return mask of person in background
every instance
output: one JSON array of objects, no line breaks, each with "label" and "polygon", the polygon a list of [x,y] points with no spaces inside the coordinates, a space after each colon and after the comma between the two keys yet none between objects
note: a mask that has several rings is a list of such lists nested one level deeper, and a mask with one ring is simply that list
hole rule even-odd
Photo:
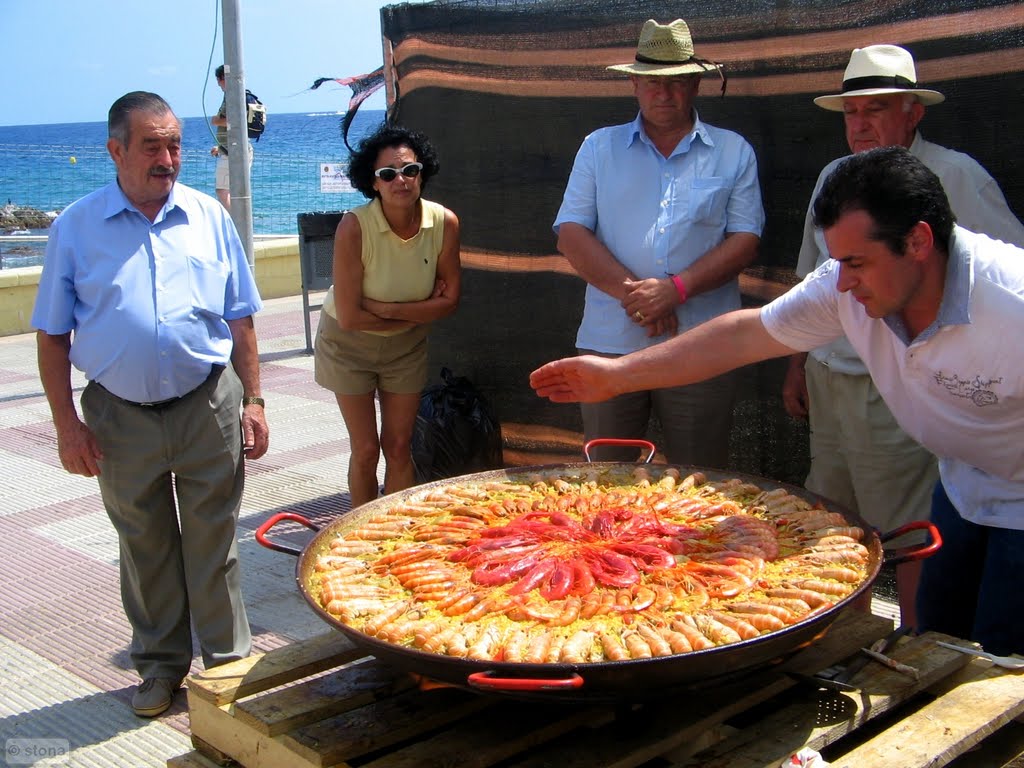
[{"label": "person in background", "polygon": [[[678,19],[664,26],[650,19],[642,27],[634,62],[607,68],[628,74],[640,109],[632,123],[601,128],[586,137],[578,151],[553,228],[559,250],[587,283],[584,312],[575,343],[580,353],[616,356],[642,348],[740,306],[738,274],[756,258],[764,221],[756,160],[751,146],[738,134],[701,122],[694,105],[703,72],[720,73],[721,65],[696,56],[687,22]],[[727,373],[717,380],[692,386],[622,395],[607,403],[582,405],[584,438],[644,438],[652,411],[661,423],[665,454],[671,463],[724,467],[728,462],[736,377]],[[600,446],[593,453],[598,460],[633,460],[636,450]]]},{"label": "person in background", "polygon": [[[210,119],[211,124],[216,127],[216,139],[217,143],[211,150],[210,154],[217,158],[215,173],[215,188],[217,196],[225,208],[230,211],[231,205],[228,150],[228,125],[225,96],[216,116]],[[225,65],[219,65],[215,71],[215,76],[220,89],[225,91]],[[247,159],[249,171],[251,171],[253,156],[253,146],[246,136],[245,144],[248,154]]]},{"label": "person in background", "polygon": [[831,258],[791,290],[764,307],[729,313],[659,345],[613,360],[592,356],[568,358],[547,364],[530,374],[536,393],[557,402],[598,401],[629,391],[678,385],[703,380],[740,366],[815,348],[844,335],[856,350],[903,431],[941,458],[930,518],[941,534],[942,548],[924,563],[916,606],[919,631],[933,630],[978,641],[994,654],[1024,653],[1024,594],[1017,575],[1024,552],[1024,442],[1017,437],[1024,432],[1024,349],[1006,330],[1024,327],[1024,249],[958,227],[939,178],[905,148],[893,146],[856,153],[839,164],[826,180],[813,205],[814,225],[822,229]]},{"label": "person in background", "polygon": [[[237,232],[227,213],[214,199],[176,182],[181,164],[181,124],[169,105],[157,94],[136,91],[122,96],[109,108],[107,148],[117,169],[116,180],[67,207],[51,226],[32,322],[37,330],[39,373],[53,416],[61,465],[71,473],[97,478],[105,509],[118,534],[122,601],[132,629],[131,658],[143,681],[131,699],[135,714],[151,718],[167,709],[192,663],[192,625],[207,668],[249,655],[251,635],[241,593],[236,531],[244,479],[244,458],[259,459],[268,448],[268,430],[263,409],[253,315],[262,305]],[[73,400],[70,375],[72,364],[89,379],[81,397],[82,421]]]},{"label": "person in background", "polygon": [[[783,404],[791,417],[809,419],[811,468],[805,482],[807,489],[848,508],[882,531],[890,531],[910,521],[927,517],[938,472],[935,457],[901,430],[856,352],[844,337],[825,346],[792,356],[783,390]],[[1024,227],[1011,212],[996,181],[971,156],[927,142],[917,129],[927,106],[942,103],[943,94],[918,86],[914,60],[908,50],[888,44],[855,49],[851,54],[841,93],[816,97],[815,103],[826,110],[843,112],[847,143],[852,153],[885,146],[904,146],[939,177],[960,226],[1024,247]],[[813,222],[813,202],[829,175],[843,159],[828,163],[819,176],[808,208],[796,274],[802,278],[830,258],[823,233]],[[914,603],[921,563],[912,561],[897,568],[897,587],[902,623],[915,626]]]},{"label": "person in background", "polygon": [[[454,313],[460,297],[460,240],[458,219],[452,211],[421,196],[428,181],[440,170],[435,150],[425,135],[397,126],[385,126],[363,140],[351,156],[348,175],[351,182],[370,202],[346,213],[339,223],[334,242],[333,285],[325,297],[314,347],[316,383],[334,392],[352,445],[347,479],[353,508],[378,497],[377,467],[381,451],[385,458],[384,493],[392,493],[414,485],[411,443],[421,392],[427,381],[427,335],[430,323]],[[380,434],[377,429],[375,395],[380,404]]]}]

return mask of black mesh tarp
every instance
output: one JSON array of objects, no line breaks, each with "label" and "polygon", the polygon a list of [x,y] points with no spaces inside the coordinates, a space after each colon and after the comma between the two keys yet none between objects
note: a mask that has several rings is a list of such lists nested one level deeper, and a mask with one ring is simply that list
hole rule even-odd
[{"label": "black mesh tarp", "polygon": [[[687,19],[698,55],[724,63],[730,82],[722,99],[718,77],[705,76],[697,106],[704,121],[740,132],[756,150],[767,218],[759,263],[741,280],[748,303],[759,304],[792,283],[804,212],[817,174],[828,161],[846,152],[841,117],[812,105],[812,96],[838,91],[851,48],[881,42],[902,44],[914,53],[920,81],[945,93],[947,103],[929,108],[921,129],[928,139],[969,152],[997,177],[1015,213],[1024,213],[1024,160],[1020,151],[1024,113],[1024,3],[993,0],[706,0],[699,3],[605,0],[454,0],[386,6],[381,12],[387,86],[392,120],[426,132],[438,146],[442,167],[427,195],[456,211],[463,225],[464,293],[459,312],[437,325],[431,336],[431,371],[436,379],[443,365],[473,380],[495,404],[502,422],[507,461],[517,463],[579,456],[579,408],[540,401],[527,386],[528,371],[551,358],[574,354],[574,338],[582,308],[583,285],[556,251],[551,227],[581,138],[598,126],[631,120],[637,111],[626,77],[605,70],[605,65],[632,60],[640,27],[646,19]],[[783,414],[779,393],[783,365],[773,361],[747,370],[733,438],[733,469],[801,483],[806,467],[806,430]]]}]

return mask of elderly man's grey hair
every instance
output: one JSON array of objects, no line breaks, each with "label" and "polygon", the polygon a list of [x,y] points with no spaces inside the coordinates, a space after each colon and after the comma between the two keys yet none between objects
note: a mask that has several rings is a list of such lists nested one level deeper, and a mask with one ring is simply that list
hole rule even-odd
[{"label": "elderly man's grey hair", "polygon": [[155,93],[140,91],[128,93],[117,99],[111,107],[108,114],[108,137],[116,140],[126,146],[129,141],[129,129],[131,113],[137,111],[147,112],[156,116],[162,116],[169,113],[173,114],[171,107],[164,99]]}]

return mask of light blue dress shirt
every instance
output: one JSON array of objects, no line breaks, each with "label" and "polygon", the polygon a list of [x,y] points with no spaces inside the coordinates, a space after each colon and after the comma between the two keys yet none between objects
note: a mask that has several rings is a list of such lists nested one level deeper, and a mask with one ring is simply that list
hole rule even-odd
[{"label": "light blue dress shirt", "polygon": [[226,321],[251,316],[263,306],[234,224],[218,201],[177,182],[153,223],[127,200],[116,181],[71,204],[52,224],[32,321],[34,328],[55,336],[74,331],[70,356],[71,364],[115,395],[134,402],[155,402],[185,395],[205,381],[213,365],[229,362],[233,339]]},{"label": "light blue dress shirt", "polygon": [[[723,241],[726,234],[746,232],[761,236],[764,217],[755,156],[751,145],[737,133],[702,123],[694,111],[694,127],[666,159],[644,133],[640,114],[629,124],[601,128],[586,137],[579,149],[554,226],[555,233],[563,223],[572,222],[590,229],[623,265],[639,278],[661,278],[678,273]],[[577,347],[609,353],[628,353],[665,340],[665,336],[648,338],[645,328],[627,318],[618,300],[588,284],[583,318],[577,337]],[[734,280],[717,289],[694,296],[676,309],[680,332],[741,306],[738,281]]]}]

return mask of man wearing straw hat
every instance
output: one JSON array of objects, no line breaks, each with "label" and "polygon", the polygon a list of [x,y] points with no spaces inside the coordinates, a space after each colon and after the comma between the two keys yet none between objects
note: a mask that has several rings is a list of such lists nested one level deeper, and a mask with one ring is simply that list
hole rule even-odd
[{"label": "man wearing straw hat", "polygon": [[[808,489],[858,512],[879,529],[890,530],[913,519],[927,519],[938,475],[935,457],[900,429],[850,342],[844,337],[826,346],[793,356],[782,395],[787,412],[794,417],[809,418],[811,466],[805,485]],[[841,93],[819,96],[813,101],[826,110],[843,113],[848,146],[855,153],[886,146],[904,146],[939,177],[960,226],[1019,246],[1024,245],[1024,228],[1011,212],[996,181],[971,156],[927,142],[916,129],[928,107],[945,101],[942,93],[918,86],[914,60],[908,51],[895,45],[873,45],[853,50],[845,74]],[[822,229],[814,227],[812,206],[826,179],[844,157],[827,165],[819,176],[807,213],[797,272],[802,278],[830,259]],[[915,625],[914,601],[920,564],[901,565],[897,577],[902,622]]]},{"label": "man wearing straw hat", "polygon": [[[601,128],[586,137],[578,151],[553,228],[558,238],[558,248],[587,283],[584,313],[575,343],[580,353],[616,357],[645,347],[741,306],[737,275],[756,258],[764,220],[754,152],[739,134],[703,123],[693,106],[703,72],[721,75],[721,65],[696,56],[687,23],[679,18],[668,25],[649,20],[643,25],[634,61],[607,69],[628,74],[640,111],[631,123]],[[714,380],[690,386],[631,393],[604,403],[583,404],[582,412],[585,437],[643,438],[653,411],[663,428],[664,452],[670,462],[718,467],[727,465],[735,386],[735,374],[729,373]],[[602,460],[628,460],[636,456],[619,448],[598,448],[594,456]]]}]

